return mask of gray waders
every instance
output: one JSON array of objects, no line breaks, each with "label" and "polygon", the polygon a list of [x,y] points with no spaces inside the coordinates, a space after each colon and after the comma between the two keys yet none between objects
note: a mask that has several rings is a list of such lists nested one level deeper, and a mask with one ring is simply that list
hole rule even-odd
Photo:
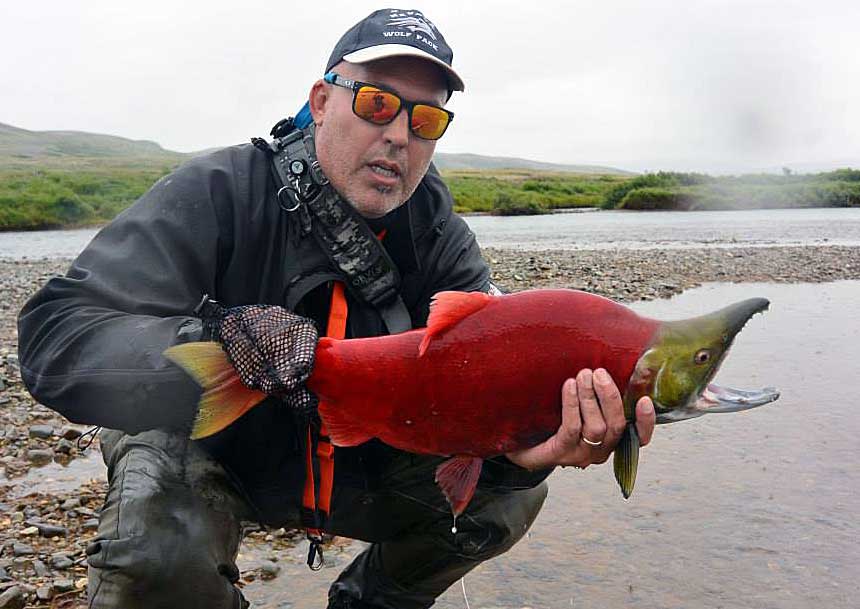
[{"label": "gray waders", "polygon": [[[242,535],[242,523],[255,520],[254,509],[243,497],[226,472],[200,448],[180,435],[156,430],[133,435],[107,429],[101,433],[102,449],[108,469],[109,488],[96,538],[87,549],[89,568],[89,607],[96,609],[236,609],[249,606],[234,584],[240,577],[235,561]],[[449,506],[432,479],[440,458],[398,453],[380,471],[371,491],[343,486],[334,488],[331,533],[372,542],[341,574],[329,589],[329,607],[407,609],[431,606],[435,598],[481,562],[505,552],[523,536],[535,518],[547,494],[546,482],[535,483],[545,475],[487,462],[485,474],[467,511],[457,519],[457,534],[451,533],[452,519]],[[284,507],[294,511],[296,528],[300,527],[298,505]]]}]

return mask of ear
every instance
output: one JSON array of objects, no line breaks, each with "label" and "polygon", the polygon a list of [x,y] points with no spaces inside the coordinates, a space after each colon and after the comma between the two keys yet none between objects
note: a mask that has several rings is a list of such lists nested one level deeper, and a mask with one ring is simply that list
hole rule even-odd
[{"label": "ear", "polygon": [[309,101],[310,109],[315,125],[322,125],[328,102],[330,98],[331,87],[321,79],[315,82],[311,89],[309,96]]}]

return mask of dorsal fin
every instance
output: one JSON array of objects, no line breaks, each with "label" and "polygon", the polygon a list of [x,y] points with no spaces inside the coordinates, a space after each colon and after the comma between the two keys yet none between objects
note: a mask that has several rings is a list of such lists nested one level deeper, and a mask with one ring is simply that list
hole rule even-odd
[{"label": "dorsal fin", "polygon": [[482,292],[467,292],[445,291],[435,294],[430,306],[430,314],[428,320],[427,329],[419,347],[419,357],[424,354],[433,338],[437,337],[466,317],[482,309],[495,297]]}]

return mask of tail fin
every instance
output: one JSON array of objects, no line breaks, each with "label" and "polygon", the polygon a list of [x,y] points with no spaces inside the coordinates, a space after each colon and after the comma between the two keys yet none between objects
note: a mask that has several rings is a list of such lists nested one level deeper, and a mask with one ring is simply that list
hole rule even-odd
[{"label": "tail fin", "polygon": [[634,422],[628,422],[627,426],[623,435],[615,450],[614,457],[614,471],[616,479],[621,489],[624,498],[628,499],[632,493],[635,483],[638,466],[638,459],[640,444],[637,430]]},{"label": "tail fin", "polygon": [[247,388],[242,382],[219,344],[212,342],[198,342],[172,346],[164,352],[165,357],[181,367],[205,390],[201,397],[190,437],[196,439],[206,437],[224,429],[261,401],[267,397],[264,393]]}]

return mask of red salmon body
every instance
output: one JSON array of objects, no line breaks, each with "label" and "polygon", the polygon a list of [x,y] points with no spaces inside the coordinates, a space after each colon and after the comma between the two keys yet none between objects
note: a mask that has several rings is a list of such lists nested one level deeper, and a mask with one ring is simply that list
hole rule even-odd
[{"label": "red salmon body", "polygon": [[651,343],[660,322],[638,316],[633,311],[608,299],[575,290],[539,290],[504,296],[451,292],[439,294],[433,304],[427,328],[390,336],[347,340],[323,339],[318,347],[314,372],[307,385],[321,399],[320,413],[333,441],[339,445],[355,445],[375,437],[392,446],[418,453],[488,457],[532,446],[554,434],[561,422],[561,384],[584,368],[606,368],[622,393],[640,356]]}]

